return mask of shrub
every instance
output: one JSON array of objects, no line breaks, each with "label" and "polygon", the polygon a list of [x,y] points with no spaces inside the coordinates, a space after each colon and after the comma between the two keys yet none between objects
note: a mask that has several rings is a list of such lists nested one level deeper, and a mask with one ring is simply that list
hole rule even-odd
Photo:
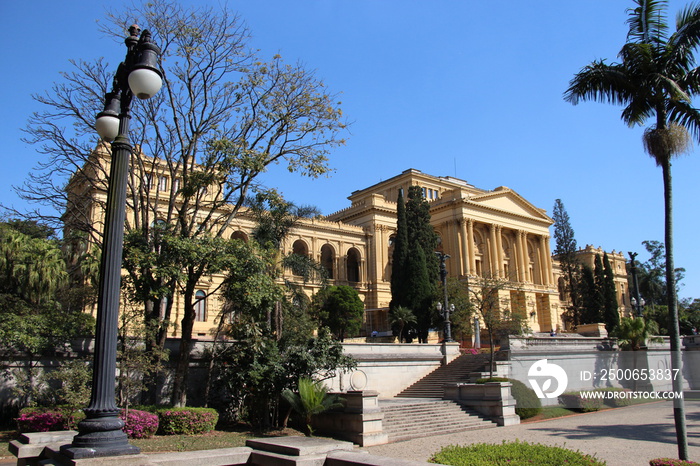
[{"label": "shrub", "polygon": [[[630,406],[632,403],[632,399],[628,397],[616,397],[611,394],[612,398],[605,397],[604,402],[607,406],[614,407],[619,407]],[[607,388],[598,389],[599,391],[608,392],[629,392],[629,390],[624,389],[620,388],[611,387]]]},{"label": "shrub", "polygon": [[22,433],[31,432],[42,432],[75,429],[77,425],[85,416],[82,411],[77,411],[69,407],[45,408],[33,407],[20,410],[20,416],[16,419],[18,431]]},{"label": "shrub", "polygon": [[160,428],[159,432],[165,435],[179,435],[183,434],[187,435],[196,434],[200,434],[213,431],[218,421],[218,414],[215,409],[207,408],[170,408],[158,410],[158,415]]},{"label": "shrub", "polygon": [[600,410],[603,405],[604,400],[602,398],[584,397],[580,394],[583,392],[568,392],[559,396],[559,403],[565,407],[583,412],[592,412]]},{"label": "shrub", "polygon": [[568,466],[602,466],[606,463],[595,458],[577,451],[568,450],[563,448],[517,441],[513,442],[504,442],[500,444],[476,444],[465,446],[457,446],[453,445],[442,448],[429,462],[455,466],[489,466],[498,465],[518,466],[522,465],[557,466],[564,464]]},{"label": "shrub", "polygon": [[149,438],[153,436],[158,429],[159,423],[158,415],[140,410],[131,409],[127,411],[121,409],[119,416],[124,422],[125,424],[122,430],[126,433],[129,438],[136,439]]},{"label": "shrub", "polygon": [[650,466],[685,466],[698,465],[699,463],[692,461],[688,461],[676,459],[668,458],[656,458],[649,461]]},{"label": "shrub", "polygon": [[541,401],[533,390],[525,385],[524,383],[518,380],[499,377],[494,377],[492,378],[486,378],[478,379],[475,383],[498,382],[509,382],[512,384],[511,393],[516,402],[516,406],[515,411],[521,419],[527,419],[535,416],[542,411]]}]

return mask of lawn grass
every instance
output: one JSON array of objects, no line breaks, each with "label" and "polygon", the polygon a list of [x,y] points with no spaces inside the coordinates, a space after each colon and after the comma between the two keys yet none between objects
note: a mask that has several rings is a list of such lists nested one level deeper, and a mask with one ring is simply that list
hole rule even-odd
[{"label": "lawn grass", "polygon": [[[148,439],[130,439],[129,443],[140,448],[143,453],[174,452],[204,450],[245,446],[246,440],[252,438],[288,436],[302,436],[302,432],[289,428],[261,433],[252,430],[242,425],[230,429],[214,431],[206,434],[196,435],[158,435]],[[15,458],[8,451],[9,442],[17,438],[19,434],[15,431],[0,431],[0,459],[4,460]]]}]

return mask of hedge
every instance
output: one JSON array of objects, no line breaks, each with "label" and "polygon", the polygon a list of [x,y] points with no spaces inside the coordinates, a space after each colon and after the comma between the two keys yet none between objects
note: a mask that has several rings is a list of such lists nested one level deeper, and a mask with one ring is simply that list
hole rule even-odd
[{"label": "hedge", "polygon": [[604,404],[604,400],[601,398],[586,397],[582,396],[582,392],[567,392],[559,396],[559,403],[563,406],[570,409],[575,409],[582,412],[592,412],[600,410]]},{"label": "hedge", "polygon": [[185,407],[183,408],[171,408],[159,409],[157,413],[159,420],[159,433],[165,435],[183,435],[200,434],[212,431],[215,429],[219,417],[217,411],[211,408],[197,408]]},{"label": "hedge", "polygon": [[454,466],[520,466],[525,465],[530,466],[534,465],[543,466],[560,466],[564,464],[568,466],[602,466],[606,463],[586,454],[558,447],[516,441],[511,443],[505,441],[501,444],[489,444],[485,443],[462,446],[453,445],[442,448],[436,455],[431,458],[430,462]]},{"label": "hedge", "polygon": [[126,433],[129,438],[136,439],[150,438],[157,432],[159,425],[159,419],[157,415],[146,411],[131,409],[125,412],[122,408],[120,412],[119,417],[123,420],[125,424],[122,430]]},{"label": "hedge", "polygon": [[76,428],[78,423],[85,418],[84,412],[75,410],[71,407],[63,407],[59,406],[54,408],[36,407],[31,407],[20,410],[20,415],[16,420],[18,430],[20,433],[53,431],[64,430],[72,430]]}]

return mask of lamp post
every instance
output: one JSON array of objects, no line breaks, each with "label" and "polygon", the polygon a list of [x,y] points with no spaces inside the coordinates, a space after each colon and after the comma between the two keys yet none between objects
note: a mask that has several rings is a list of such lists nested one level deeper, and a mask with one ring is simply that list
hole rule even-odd
[{"label": "lamp post", "polygon": [[[454,304],[450,305],[448,303],[447,278],[446,259],[450,258],[450,256],[441,252],[434,252],[440,261],[440,275],[443,286],[444,294],[444,305],[438,301],[437,308],[438,312],[444,317],[444,324],[445,328],[444,333],[444,341],[445,343],[453,341],[451,335],[451,329],[450,314],[455,310]],[[444,308],[444,314],[442,311]]]},{"label": "lamp post", "polygon": [[129,140],[129,126],[131,102],[134,95],[141,99],[148,99],[158,92],[162,84],[162,75],[157,66],[160,48],[151,41],[151,34],[146,29],[142,33],[137,25],[132,25],[129,30],[130,36],[125,39],[127,50],[126,58],[119,66],[114,79],[112,91],[106,94],[104,110],[97,115],[96,128],[101,138],[112,143],[112,157],[109,177],[99,281],[91,400],[85,411],[86,419],[78,424],[78,432],[72,443],[61,448],[63,454],[74,459],[135,454],[139,453],[140,449],[128,443],[127,436],[122,430],[124,423],[118,416],[119,412],[115,402],[116,355],[124,227],[126,212],[126,190],[132,146]]},{"label": "lamp post", "polygon": [[631,303],[633,308],[637,313],[636,317],[643,318],[643,310],[645,303],[644,299],[640,297],[639,290],[638,280],[637,275],[637,268],[635,263],[635,259],[638,254],[632,252],[628,252],[631,262],[630,268],[633,280],[634,291],[634,295],[631,299]]}]

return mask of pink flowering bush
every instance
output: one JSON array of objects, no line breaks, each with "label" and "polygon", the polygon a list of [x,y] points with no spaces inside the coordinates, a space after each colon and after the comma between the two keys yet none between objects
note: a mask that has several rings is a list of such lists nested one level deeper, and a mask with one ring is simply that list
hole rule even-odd
[{"label": "pink flowering bush", "polygon": [[75,411],[71,408],[38,408],[25,408],[20,411],[20,417],[16,418],[17,425],[19,432],[23,433],[32,432],[43,432],[60,430],[75,429],[77,425],[85,416],[81,411]]},{"label": "pink flowering bush", "polygon": [[122,409],[120,412],[119,417],[124,421],[125,425],[122,430],[126,433],[129,438],[136,439],[149,438],[156,434],[159,426],[159,419],[157,415],[149,412],[131,409],[131,410],[126,411]]},{"label": "pink flowering bush", "polygon": [[213,431],[218,421],[218,414],[216,410],[209,408],[186,408],[174,408],[162,409],[158,411],[160,427],[160,433],[166,435],[185,435],[200,434]]}]

